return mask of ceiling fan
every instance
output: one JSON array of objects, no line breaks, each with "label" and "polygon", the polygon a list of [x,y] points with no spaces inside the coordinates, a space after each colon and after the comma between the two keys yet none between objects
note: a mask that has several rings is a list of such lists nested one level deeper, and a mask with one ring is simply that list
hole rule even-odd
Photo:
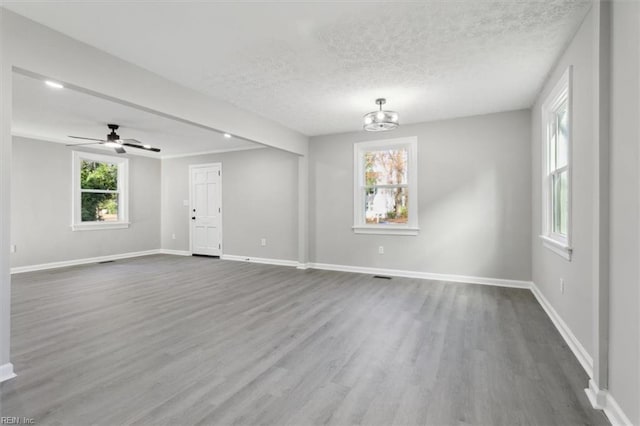
[{"label": "ceiling fan", "polygon": [[161,152],[159,148],[152,147],[135,139],[121,139],[119,135],[116,132],[120,126],[116,124],[107,124],[108,128],[111,130],[106,139],[100,139],[76,136],[67,136],[71,138],[94,141],[94,142],[75,144],[70,144],[66,146],[73,146],[97,144],[102,144],[115,149],[116,153],[121,154],[126,152],[124,146],[150,151],[155,152]]}]

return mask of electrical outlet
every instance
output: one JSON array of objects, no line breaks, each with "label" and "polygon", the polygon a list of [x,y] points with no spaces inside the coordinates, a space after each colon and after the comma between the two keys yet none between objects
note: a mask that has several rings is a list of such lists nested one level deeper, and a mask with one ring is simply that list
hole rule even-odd
[{"label": "electrical outlet", "polygon": [[383,246],[379,246],[378,249],[378,253],[382,255],[383,253],[384,255],[384,248]]},{"label": "electrical outlet", "polygon": [[15,253],[17,250],[16,245],[10,245],[10,251],[11,253]]},{"label": "electrical outlet", "polygon": [[184,206],[188,207],[189,205],[189,200],[183,200],[183,206]]},{"label": "electrical outlet", "polygon": [[267,240],[266,238],[262,238],[261,241],[261,246],[266,246],[267,244]]},{"label": "electrical outlet", "polygon": [[172,239],[175,240],[176,239],[176,235],[174,232],[172,235]]},{"label": "electrical outlet", "polygon": [[560,288],[561,294],[564,294],[565,290],[565,283],[564,279],[561,278],[560,281]]}]

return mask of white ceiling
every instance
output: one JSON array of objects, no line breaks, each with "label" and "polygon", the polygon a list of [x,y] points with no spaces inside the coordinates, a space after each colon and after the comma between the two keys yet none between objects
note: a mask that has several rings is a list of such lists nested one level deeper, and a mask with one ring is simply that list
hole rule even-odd
[{"label": "white ceiling", "polygon": [[547,74],[590,8],[590,0],[478,0],[403,2],[332,1],[256,2],[174,1],[169,2],[127,1],[60,1],[3,2],[9,9],[177,82],[267,117],[308,135],[326,134],[360,129],[363,114],[376,108],[373,101],[378,97],[387,97],[387,108],[398,111],[402,123],[418,122],[523,108],[531,106]]},{"label": "white ceiling", "polygon": [[68,135],[105,139],[108,132],[107,123],[120,124],[118,134],[123,138],[132,138],[161,149],[161,153],[154,153],[133,148],[124,148],[131,154],[151,156],[156,158],[206,152],[225,151],[258,148],[263,146],[237,138],[225,139],[220,133],[171,119],[67,88],[61,89],[53,89],[45,85],[43,81],[30,77],[14,73],[12,134],[16,135],[69,144],[82,143],[82,141],[68,138]]}]

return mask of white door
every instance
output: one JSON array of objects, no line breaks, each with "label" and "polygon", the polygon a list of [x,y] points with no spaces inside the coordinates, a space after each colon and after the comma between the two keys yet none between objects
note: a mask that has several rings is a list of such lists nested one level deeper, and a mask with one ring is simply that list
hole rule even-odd
[{"label": "white door", "polygon": [[221,208],[221,163],[190,166],[190,200],[191,248],[192,254],[218,256],[222,255]]}]

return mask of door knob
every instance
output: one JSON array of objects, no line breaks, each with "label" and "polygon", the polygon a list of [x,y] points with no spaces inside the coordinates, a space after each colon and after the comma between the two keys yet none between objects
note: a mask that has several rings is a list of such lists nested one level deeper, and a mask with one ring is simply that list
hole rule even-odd
[{"label": "door knob", "polygon": [[194,216],[192,216],[192,220],[195,220],[197,218]]}]

